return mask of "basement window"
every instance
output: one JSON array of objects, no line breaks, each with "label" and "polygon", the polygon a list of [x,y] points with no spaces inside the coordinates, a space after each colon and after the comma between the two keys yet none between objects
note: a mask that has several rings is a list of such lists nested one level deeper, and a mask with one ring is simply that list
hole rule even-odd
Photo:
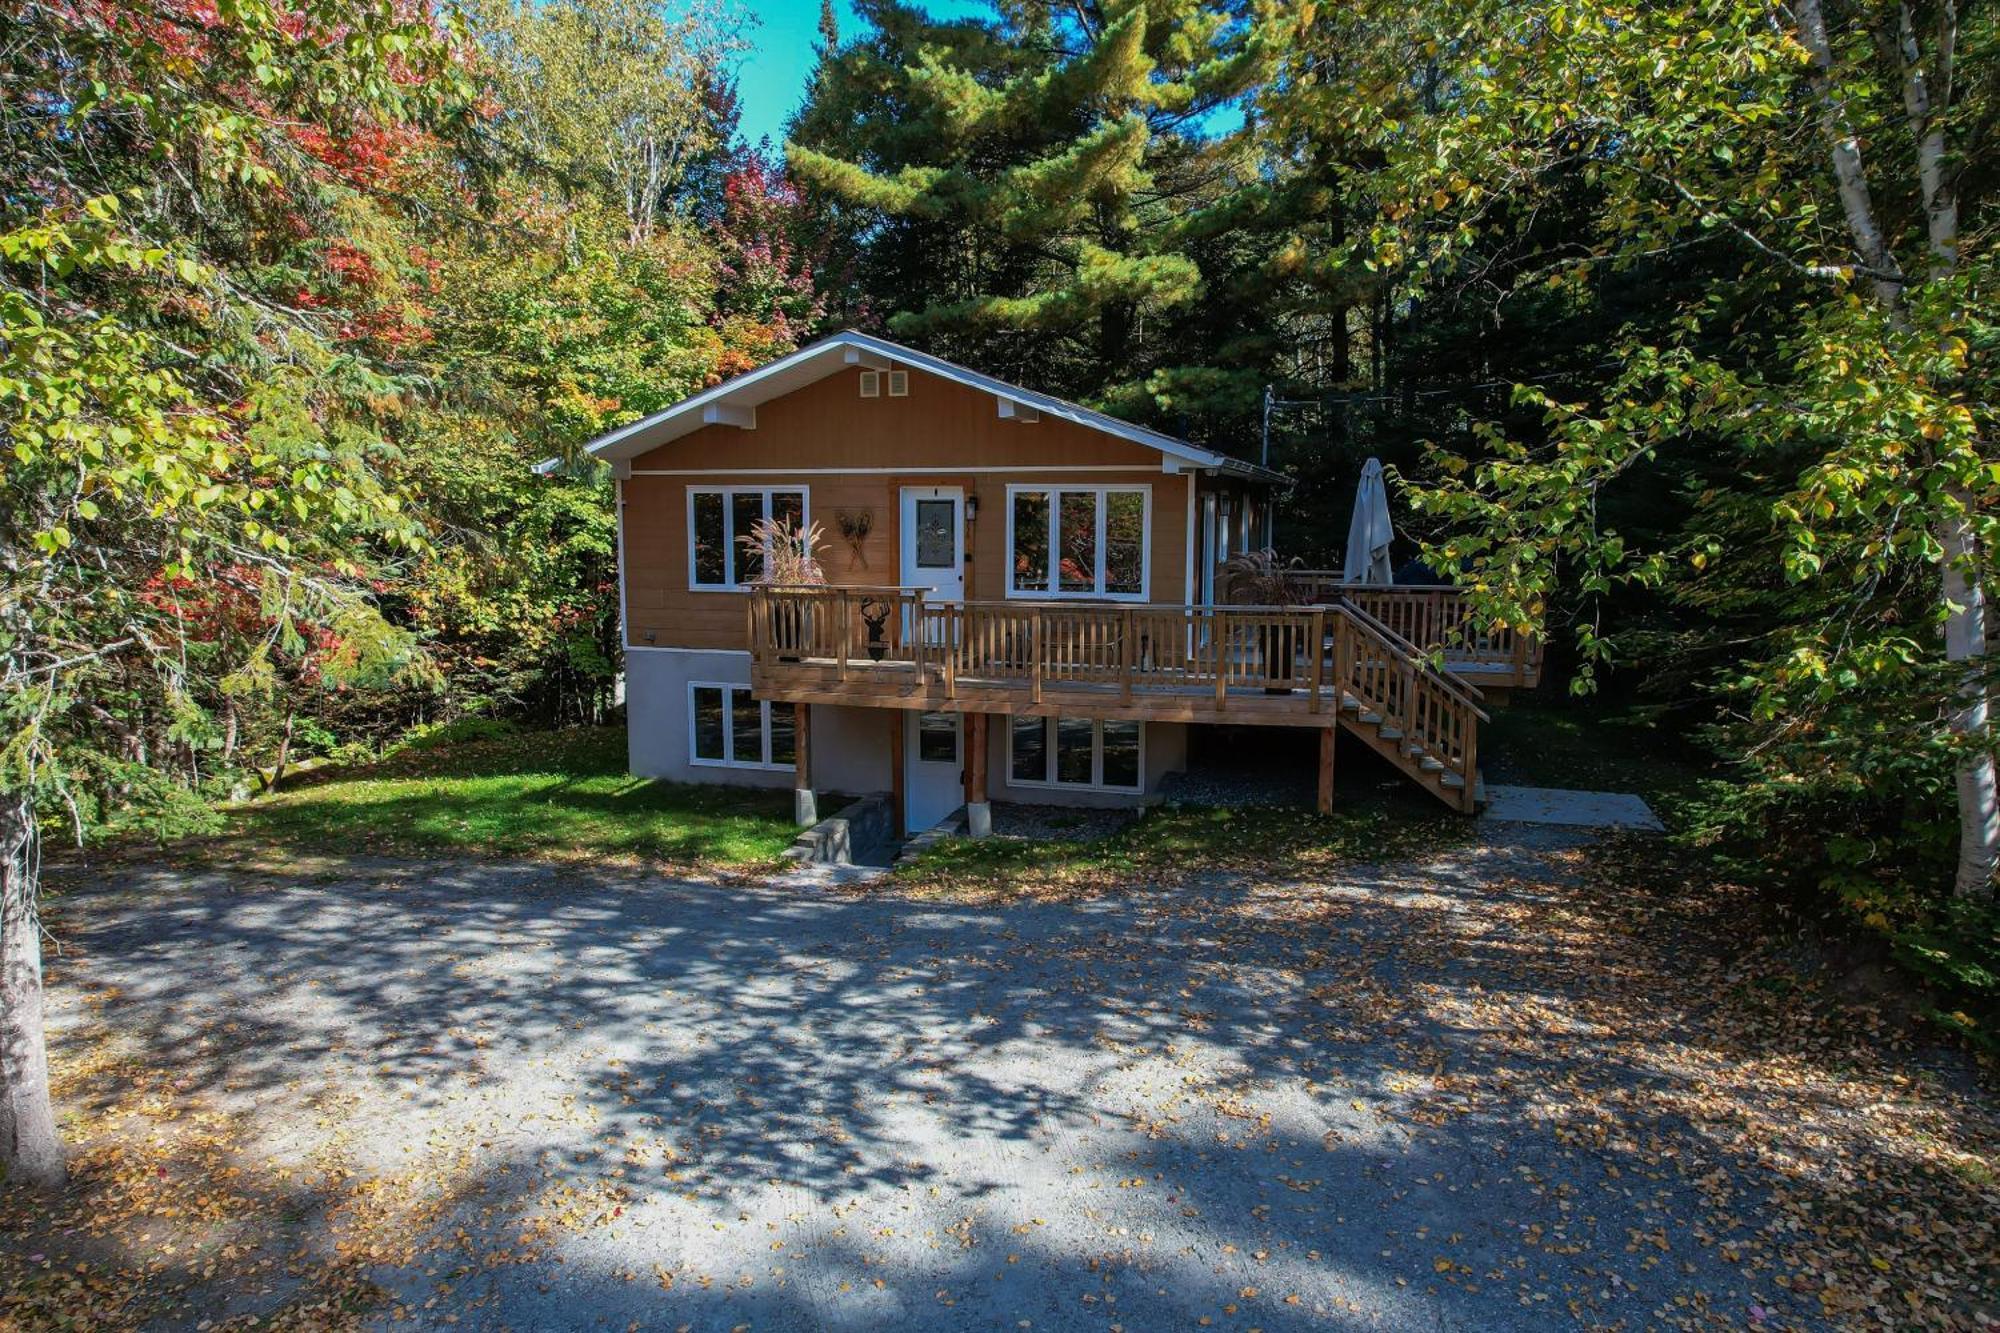
[{"label": "basement window", "polygon": [[796,759],[796,717],[793,703],[756,700],[748,686],[722,683],[695,682],[689,685],[689,731],[690,761],[693,765],[755,769],[789,769]]},{"label": "basement window", "polygon": [[1014,717],[1008,731],[1008,774],[1012,786],[1080,789],[1137,793],[1143,787],[1143,724],[1136,721],[1062,717],[1058,718]]}]

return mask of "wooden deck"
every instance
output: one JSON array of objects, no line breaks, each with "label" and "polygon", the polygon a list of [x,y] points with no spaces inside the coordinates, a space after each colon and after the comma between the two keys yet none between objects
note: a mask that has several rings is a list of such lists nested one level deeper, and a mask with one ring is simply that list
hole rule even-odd
[{"label": "wooden deck", "polygon": [[[937,602],[910,588],[758,588],[749,602],[752,689],[761,698],[798,703],[1012,715],[1070,714],[1115,719],[1343,728],[1353,732],[1443,801],[1469,812],[1477,801],[1477,725],[1486,718],[1481,691],[1354,600],[1303,607],[1222,607],[1051,601]],[[1511,683],[1528,683],[1530,654],[1519,640],[1480,641],[1461,634],[1455,649]],[[1419,633],[1439,633],[1450,600],[1426,595],[1420,612],[1399,612]],[[1330,798],[1331,743],[1321,786]]]},{"label": "wooden deck", "polygon": [[1344,583],[1338,571],[1298,570],[1288,576],[1306,601],[1350,605],[1368,613],[1399,637],[1426,653],[1439,653],[1446,669],[1487,691],[1534,688],[1540,681],[1542,650],[1539,640],[1506,626],[1482,628],[1474,619],[1464,590],[1451,585],[1385,585]]}]

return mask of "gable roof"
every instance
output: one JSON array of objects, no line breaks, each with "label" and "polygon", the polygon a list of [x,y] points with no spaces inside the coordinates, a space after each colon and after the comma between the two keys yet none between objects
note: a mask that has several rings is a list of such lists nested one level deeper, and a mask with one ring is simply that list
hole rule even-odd
[{"label": "gable roof", "polygon": [[1211,469],[1270,484],[1289,484],[1282,474],[1053,396],[1017,386],[888,340],[847,329],[692,396],[664,410],[598,437],[585,447],[591,456],[608,461],[627,461],[724,418],[718,412],[754,407],[856,365],[867,367],[871,359],[920,370],[989,394],[999,400],[1148,447],[1193,469]]}]

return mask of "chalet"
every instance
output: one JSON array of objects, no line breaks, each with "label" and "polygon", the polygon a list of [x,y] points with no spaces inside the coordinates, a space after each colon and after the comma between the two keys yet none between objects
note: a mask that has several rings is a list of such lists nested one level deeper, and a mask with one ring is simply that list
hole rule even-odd
[{"label": "chalet", "polygon": [[[631,770],[664,779],[794,786],[802,822],[814,817],[814,790],[892,793],[906,831],[930,828],[962,811],[973,834],[990,827],[990,800],[1103,805],[1145,802],[1187,760],[1189,728],[1219,724],[1315,728],[1320,736],[1320,802],[1331,802],[1336,729],[1349,729],[1443,801],[1470,811],[1478,798],[1479,687],[1533,684],[1533,648],[1509,635],[1470,635],[1454,589],[1342,585],[1335,575],[1304,573],[1271,605],[1232,605],[1226,561],[1269,544],[1281,477],[1258,466],[868,335],[845,331],[595,440],[589,451],[615,468]],[[748,532],[764,518],[819,525],[824,586],[770,586]]]}]

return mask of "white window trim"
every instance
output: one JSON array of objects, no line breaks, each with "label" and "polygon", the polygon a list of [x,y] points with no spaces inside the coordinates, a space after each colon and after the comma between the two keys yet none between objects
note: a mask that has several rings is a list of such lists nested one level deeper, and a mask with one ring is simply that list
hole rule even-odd
[{"label": "white window trim", "polygon": [[[789,761],[772,762],[771,700],[759,700],[760,753],[756,761],[738,760],[735,756],[734,702],[729,692],[751,693],[751,687],[737,682],[697,680],[687,682],[686,708],[687,712],[687,739],[689,762],[692,766],[701,767],[766,771],[791,771],[795,765]],[[718,689],[724,692],[724,759],[701,757],[697,751],[697,715],[695,692],[699,689]]]},{"label": "white window trim", "polygon": [[[1050,600],[1144,602],[1149,601],[1153,526],[1152,486],[1145,484],[1070,485],[1062,483],[1010,483],[1006,488],[1005,560],[1006,574],[1005,598],[1017,600]],[[1105,497],[1114,493],[1138,493],[1142,500],[1141,573],[1140,588],[1136,593],[1060,590],[1058,529],[1060,520],[1060,495],[1072,493],[1092,493],[1097,497],[1095,542],[1099,565],[1093,576],[1101,585],[1107,551],[1105,538],[1108,510]],[[1048,545],[1051,587],[1047,590],[1019,589],[1015,586],[1015,531],[1016,495],[1022,491],[1049,495],[1049,522]]]},{"label": "white window trim", "polygon": [[734,581],[719,583],[704,583],[697,581],[695,506],[697,496],[713,494],[723,498],[725,566],[732,574],[736,573],[739,547],[735,530],[734,497],[739,494],[758,494],[764,498],[764,511],[767,518],[771,511],[771,495],[778,493],[797,493],[801,495],[801,525],[810,526],[810,487],[802,483],[752,486],[691,486],[686,488],[686,546],[688,587],[691,592],[744,592],[755,585]]},{"label": "white window trim", "polygon": [[1063,782],[1055,780],[1056,762],[1056,716],[1040,718],[1045,730],[1045,778],[1038,780],[1021,779],[1015,775],[1013,748],[1016,717],[1010,717],[1006,727],[1005,770],[1007,786],[1016,788],[1137,794],[1145,791],[1147,728],[1143,720],[1134,723],[1138,728],[1138,782],[1130,786],[1106,784],[1103,780],[1104,748],[1104,719],[1092,719],[1092,780],[1088,783]]}]

